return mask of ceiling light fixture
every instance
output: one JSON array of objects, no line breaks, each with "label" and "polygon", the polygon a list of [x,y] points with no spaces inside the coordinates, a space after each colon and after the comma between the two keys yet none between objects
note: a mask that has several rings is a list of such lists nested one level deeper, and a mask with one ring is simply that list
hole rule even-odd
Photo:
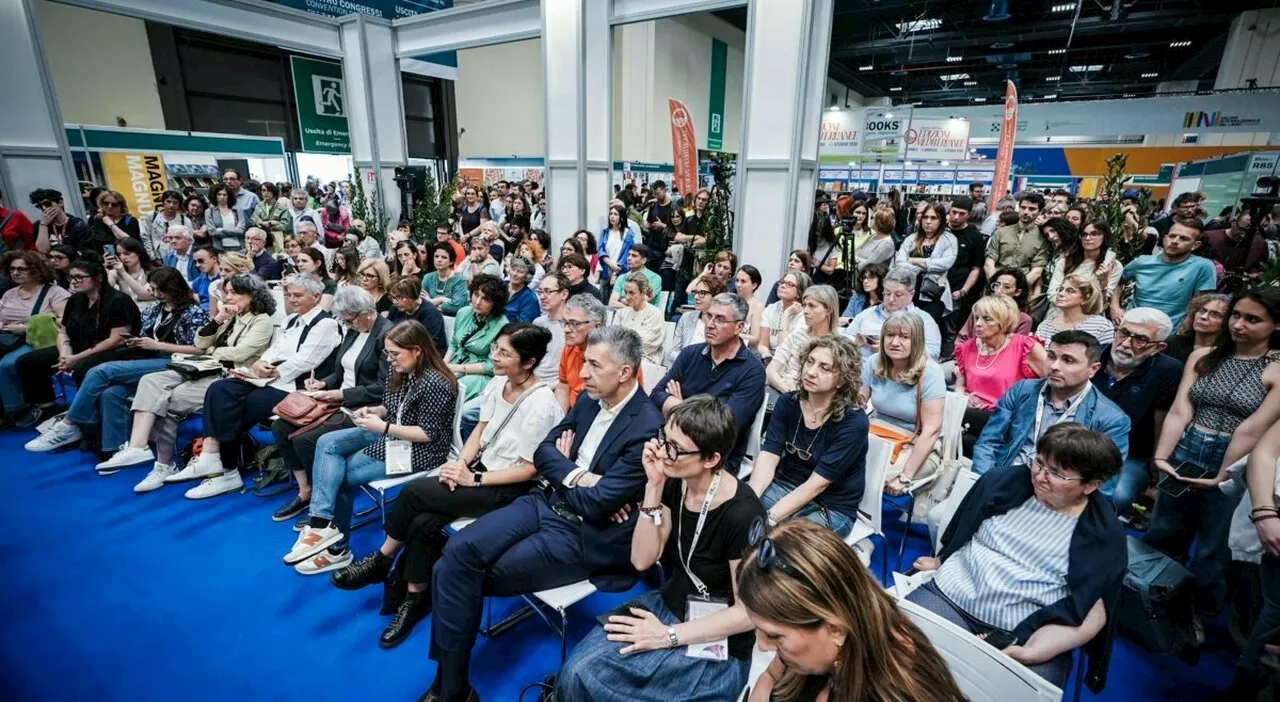
[{"label": "ceiling light fixture", "polygon": [[1062,76],[1049,76],[1044,79],[1048,82],[1055,82],[1060,81],[1061,77]]},{"label": "ceiling light fixture", "polygon": [[1188,47],[1193,43],[1188,40],[1183,40],[1181,41],[1175,41],[1170,43],[1169,48],[1183,48]]},{"label": "ceiling light fixture", "polygon": [[900,92],[903,88],[899,86],[889,87],[890,92]]},{"label": "ceiling light fixture", "polygon": [[1074,65],[1069,67],[1070,72],[1094,72],[1102,70],[1104,66],[1101,64],[1090,64],[1086,65]]},{"label": "ceiling light fixture", "polygon": [[945,58],[947,63],[955,63],[963,61],[963,56],[953,56],[949,55]]},{"label": "ceiling light fixture", "polygon": [[967,80],[963,82],[964,87],[965,86],[974,86],[978,84],[978,81],[972,80]]},{"label": "ceiling light fixture", "polygon": [[1126,93],[1121,96],[1124,98],[1132,98],[1136,97],[1136,95],[1132,93]]},{"label": "ceiling light fixture", "polygon": [[975,97],[974,99],[973,97],[973,102],[977,103],[981,103],[986,101],[986,97]]},{"label": "ceiling light fixture", "polygon": [[859,67],[858,71],[868,71],[873,70],[874,66],[869,64],[868,65],[864,65]]},{"label": "ceiling light fixture", "polygon": [[1056,99],[1057,98],[1057,94],[1048,94],[1043,96],[1043,99],[1048,100]]},{"label": "ceiling light fixture", "polygon": [[970,78],[970,74],[966,73],[957,73],[955,74],[946,74],[939,76],[940,80],[946,81],[965,80]]},{"label": "ceiling light fixture", "polygon": [[999,50],[1012,48],[1014,45],[1014,43],[1010,41],[998,41],[991,44],[990,48]]},{"label": "ceiling light fixture", "polygon": [[901,34],[909,33],[934,30],[938,28],[941,24],[941,20],[936,18],[923,19],[897,23],[896,26]]},{"label": "ceiling light fixture", "polygon": [[1143,74],[1142,72],[1141,77],[1145,79],[1150,78],[1156,78],[1159,74],[1156,72],[1148,72]]},{"label": "ceiling light fixture", "polygon": [[1066,53],[1066,49],[1053,49],[1048,51],[1048,55],[1062,55]]},{"label": "ceiling light fixture", "polygon": [[1077,6],[1077,4],[1073,2],[1071,3],[1066,3],[1056,4],[1051,7],[1051,12],[1066,12],[1074,10]]}]

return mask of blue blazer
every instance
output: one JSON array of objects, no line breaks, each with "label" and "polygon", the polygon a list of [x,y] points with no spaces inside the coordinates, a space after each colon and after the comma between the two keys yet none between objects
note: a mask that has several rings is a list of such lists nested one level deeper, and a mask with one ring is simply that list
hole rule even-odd
[{"label": "blue blazer", "polygon": [[[190,281],[195,279],[199,274],[194,261],[194,247],[188,253],[187,270],[184,277]],[[177,261],[177,254],[171,252],[163,257],[162,262],[165,267],[175,268]]]},{"label": "blue blazer", "polygon": [[[560,423],[549,432],[534,454],[534,463],[540,475],[552,483],[548,501],[553,505],[560,504],[584,518],[580,528],[585,564],[592,574],[593,583],[602,589],[613,591],[630,587],[638,577],[630,563],[631,538],[638,512],[633,511],[626,523],[616,524],[609,518],[622,507],[641,498],[646,479],[641,459],[645,442],[656,435],[664,420],[642,388],[638,389],[610,426],[593,457],[589,472],[602,476],[593,487],[564,488],[562,482],[568,474],[577,469],[575,462],[581,444],[600,410],[600,403],[584,393]],[[570,456],[566,457],[554,445],[565,430],[573,430],[574,438]]]},{"label": "blue blazer", "polygon": [[[995,411],[984,428],[973,450],[973,470],[979,474],[1011,465],[1026,439],[1034,429],[1037,397],[1047,381],[1043,379],[1030,379],[1020,381],[1007,390],[998,402]],[[1128,459],[1130,422],[1127,415],[1109,399],[1094,388],[1082,402],[1072,420],[1109,437],[1120,451],[1122,460]]]}]

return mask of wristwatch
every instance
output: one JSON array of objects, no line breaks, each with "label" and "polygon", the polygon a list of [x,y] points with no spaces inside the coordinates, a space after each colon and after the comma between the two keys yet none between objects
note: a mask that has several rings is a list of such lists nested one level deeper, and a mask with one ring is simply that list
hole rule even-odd
[{"label": "wristwatch", "polygon": [[482,485],[482,481],[483,471],[474,471],[473,474],[473,487],[478,487]]},{"label": "wristwatch", "polygon": [[666,630],[667,632],[669,648],[675,648],[681,646],[675,630],[674,626],[668,626]]}]

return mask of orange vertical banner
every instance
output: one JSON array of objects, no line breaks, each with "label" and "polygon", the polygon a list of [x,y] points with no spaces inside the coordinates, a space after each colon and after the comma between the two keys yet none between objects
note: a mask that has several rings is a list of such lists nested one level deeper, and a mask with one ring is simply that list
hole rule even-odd
[{"label": "orange vertical banner", "polygon": [[1012,81],[1006,81],[1006,91],[1003,116],[990,201],[989,212],[996,212],[997,203],[1007,192],[1013,154],[1017,121],[1017,89]]},{"label": "orange vertical banner", "polygon": [[683,194],[693,193],[698,187],[698,172],[697,149],[691,116],[682,102],[675,99],[668,99],[672,137],[674,172],[673,182]]}]

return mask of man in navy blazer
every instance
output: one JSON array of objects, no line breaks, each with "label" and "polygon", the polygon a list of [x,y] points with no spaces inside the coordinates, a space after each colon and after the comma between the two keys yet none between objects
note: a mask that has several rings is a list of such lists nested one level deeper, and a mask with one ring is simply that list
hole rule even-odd
[{"label": "man in navy blazer", "polygon": [[437,675],[423,701],[458,702],[475,699],[468,677],[470,653],[477,634],[485,595],[510,596],[554,588],[589,578],[602,590],[621,591],[633,585],[638,576],[630,564],[630,543],[636,516],[621,509],[639,500],[646,479],[641,460],[644,443],[657,434],[663,419],[635,379],[642,360],[641,340],[635,331],[615,326],[596,329],[588,337],[581,374],[586,392],[559,425],[552,429],[534,454],[534,463],[546,489],[520,498],[508,506],[485,515],[450,539],[432,576],[433,619],[430,658],[438,662]]}]

